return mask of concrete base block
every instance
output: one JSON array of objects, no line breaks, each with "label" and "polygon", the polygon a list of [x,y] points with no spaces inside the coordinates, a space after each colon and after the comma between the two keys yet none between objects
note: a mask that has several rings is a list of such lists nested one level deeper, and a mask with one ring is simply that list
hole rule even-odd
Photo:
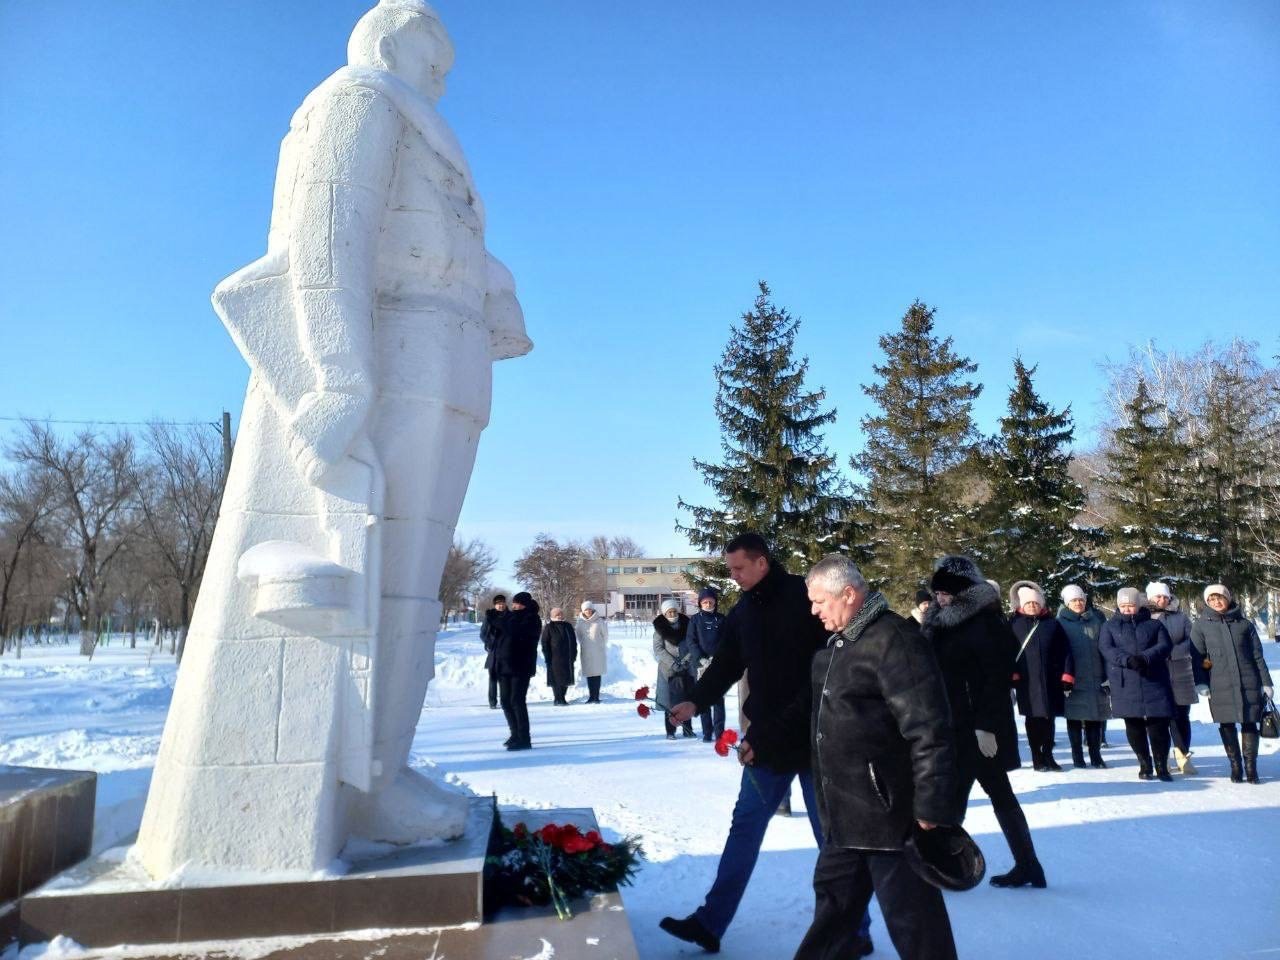
[{"label": "concrete base block", "polygon": [[15,900],[44,883],[61,871],[83,860],[91,852],[97,776],[91,772],[0,766],[0,906]]}]

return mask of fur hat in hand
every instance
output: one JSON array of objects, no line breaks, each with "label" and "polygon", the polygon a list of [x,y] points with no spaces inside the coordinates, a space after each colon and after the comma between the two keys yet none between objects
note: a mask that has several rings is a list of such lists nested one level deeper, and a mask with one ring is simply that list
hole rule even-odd
[{"label": "fur hat in hand", "polygon": [[928,588],[933,592],[941,591],[954,595],[958,594],[972,586],[983,583],[985,579],[979,568],[970,558],[960,555],[949,555],[941,558],[937,563]]}]

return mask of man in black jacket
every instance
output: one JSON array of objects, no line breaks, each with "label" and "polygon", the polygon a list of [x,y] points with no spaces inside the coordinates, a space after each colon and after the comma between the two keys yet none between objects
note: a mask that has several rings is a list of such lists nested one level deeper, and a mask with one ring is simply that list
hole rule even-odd
[{"label": "man in black jacket", "polygon": [[[726,618],[717,651],[694,688],[693,700],[672,706],[672,722],[681,723],[714,704],[749,670],[750,690],[739,712],[750,717],[750,728],[741,741],[740,757],[744,770],[728,836],[714,882],[702,906],[686,919],[664,918],[659,925],[674,936],[715,952],[735,913],[755,865],[768,823],[798,775],[818,846],[823,845],[809,764],[810,661],[826,640],[826,632],[811,611],[804,580],[772,562],[766,542],[757,534],[742,534],[726,544],[725,557],[731,575],[743,593]],[[862,956],[872,952],[865,915],[860,929],[854,917],[848,932],[857,937],[858,948],[847,957]]]},{"label": "man in black jacket", "polygon": [[538,603],[526,592],[519,592],[512,597],[511,608],[499,622],[498,640],[494,652],[494,671],[498,677],[501,704],[508,723],[511,735],[505,743],[506,749],[515,751],[531,749],[531,740],[526,698],[530,680],[536,672],[537,651],[542,627]]},{"label": "man in black jacket", "polygon": [[855,565],[846,557],[831,554],[812,568],[806,579],[811,606],[831,635],[827,644],[813,659],[813,766],[824,837],[814,875],[815,915],[795,960],[835,960],[857,955],[851,921],[865,910],[874,889],[895,948],[904,960],[955,960],[956,951],[941,891],[918,877],[901,852],[915,825],[924,830],[957,822],[955,742],[943,677],[930,647],[915,622],[891,612],[883,595],[871,591]]},{"label": "man in black jacket", "polygon": [[484,620],[480,629],[480,635],[486,655],[486,669],[488,673],[488,701],[491,709],[497,709],[499,705],[498,698],[498,676],[494,669],[494,651],[497,641],[500,620],[507,611],[506,597],[502,594],[496,594],[493,599],[493,606],[484,612]]}]

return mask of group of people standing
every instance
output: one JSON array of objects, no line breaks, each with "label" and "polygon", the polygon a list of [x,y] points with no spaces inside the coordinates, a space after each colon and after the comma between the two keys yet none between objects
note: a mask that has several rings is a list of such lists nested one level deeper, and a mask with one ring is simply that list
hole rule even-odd
[{"label": "group of people standing", "polygon": [[[664,711],[665,734],[668,740],[675,740],[676,725],[671,718],[670,705],[688,700],[696,681],[718,650],[722,626],[727,618],[718,611],[719,593],[713,588],[703,588],[698,597],[699,610],[691,617],[682,612],[679,603],[672,598],[662,602],[659,614],[654,620],[653,650],[658,666],[655,701]],[[703,742],[714,742],[725,732],[725,704],[722,696],[699,714]],[[695,738],[691,719],[685,719],[681,725],[684,738]]]},{"label": "group of people standing", "polygon": [[572,623],[564,619],[562,607],[551,608],[547,622],[543,625],[539,606],[528,592],[513,594],[509,606],[505,595],[495,594],[492,607],[486,611],[480,634],[486,653],[485,666],[489,676],[488,699],[490,708],[503,710],[511,734],[503,745],[509,750],[523,750],[532,748],[527,703],[528,685],[536,673],[537,653],[541,647],[555,706],[568,706],[567,691],[575,682],[575,661],[579,664],[588,686],[588,703],[599,703],[601,681],[607,669],[608,625],[589,600],[582,604],[579,617]]},{"label": "group of people standing", "polygon": [[1053,755],[1056,717],[1065,717],[1074,768],[1088,767],[1106,767],[1100,751],[1107,719],[1122,718],[1141,780],[1171,781],[1170,750],[1177,768],[1184,776],[1198,773],[1192,760],[1190,707],[1208,696],[1211,716],[1218,724],[1234,782],[1257,783],[1258,724],[1273,690],[1255,625],[1238,609],[1227,586],[1215,583],[1204,589],[1205,612],[1194,622],[1181,609],[1168,584],[1155,580],[1143,591],[1125,587],[1117,592],[1115,611],[1108,617],[1092,606],[1082,587],[1070,584],[1061,591],[1062,606],[1054,616],[1046,607],[1043,590],[1031,581],[1020,581],[1011,587],[1009,623],[1017,648],[1012,679],[1036,771],[1062,770]]}]

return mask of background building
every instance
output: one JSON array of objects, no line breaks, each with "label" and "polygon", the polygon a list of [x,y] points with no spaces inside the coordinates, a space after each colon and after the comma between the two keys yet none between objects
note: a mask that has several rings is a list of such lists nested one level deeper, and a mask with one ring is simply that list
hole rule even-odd
[{"label": "background building", "polygon": [[598,604],[608,605],[600,611],[607,616],[627,615],[640,619],[650,620],[657,615],[661,603],[670,597],[679,601],[684,612],[691,613],[697,608],[696,593],[686,575],[700,557],[668,557],[664,558],[618,558],[592,559],[587,562],[587,598]]}]

